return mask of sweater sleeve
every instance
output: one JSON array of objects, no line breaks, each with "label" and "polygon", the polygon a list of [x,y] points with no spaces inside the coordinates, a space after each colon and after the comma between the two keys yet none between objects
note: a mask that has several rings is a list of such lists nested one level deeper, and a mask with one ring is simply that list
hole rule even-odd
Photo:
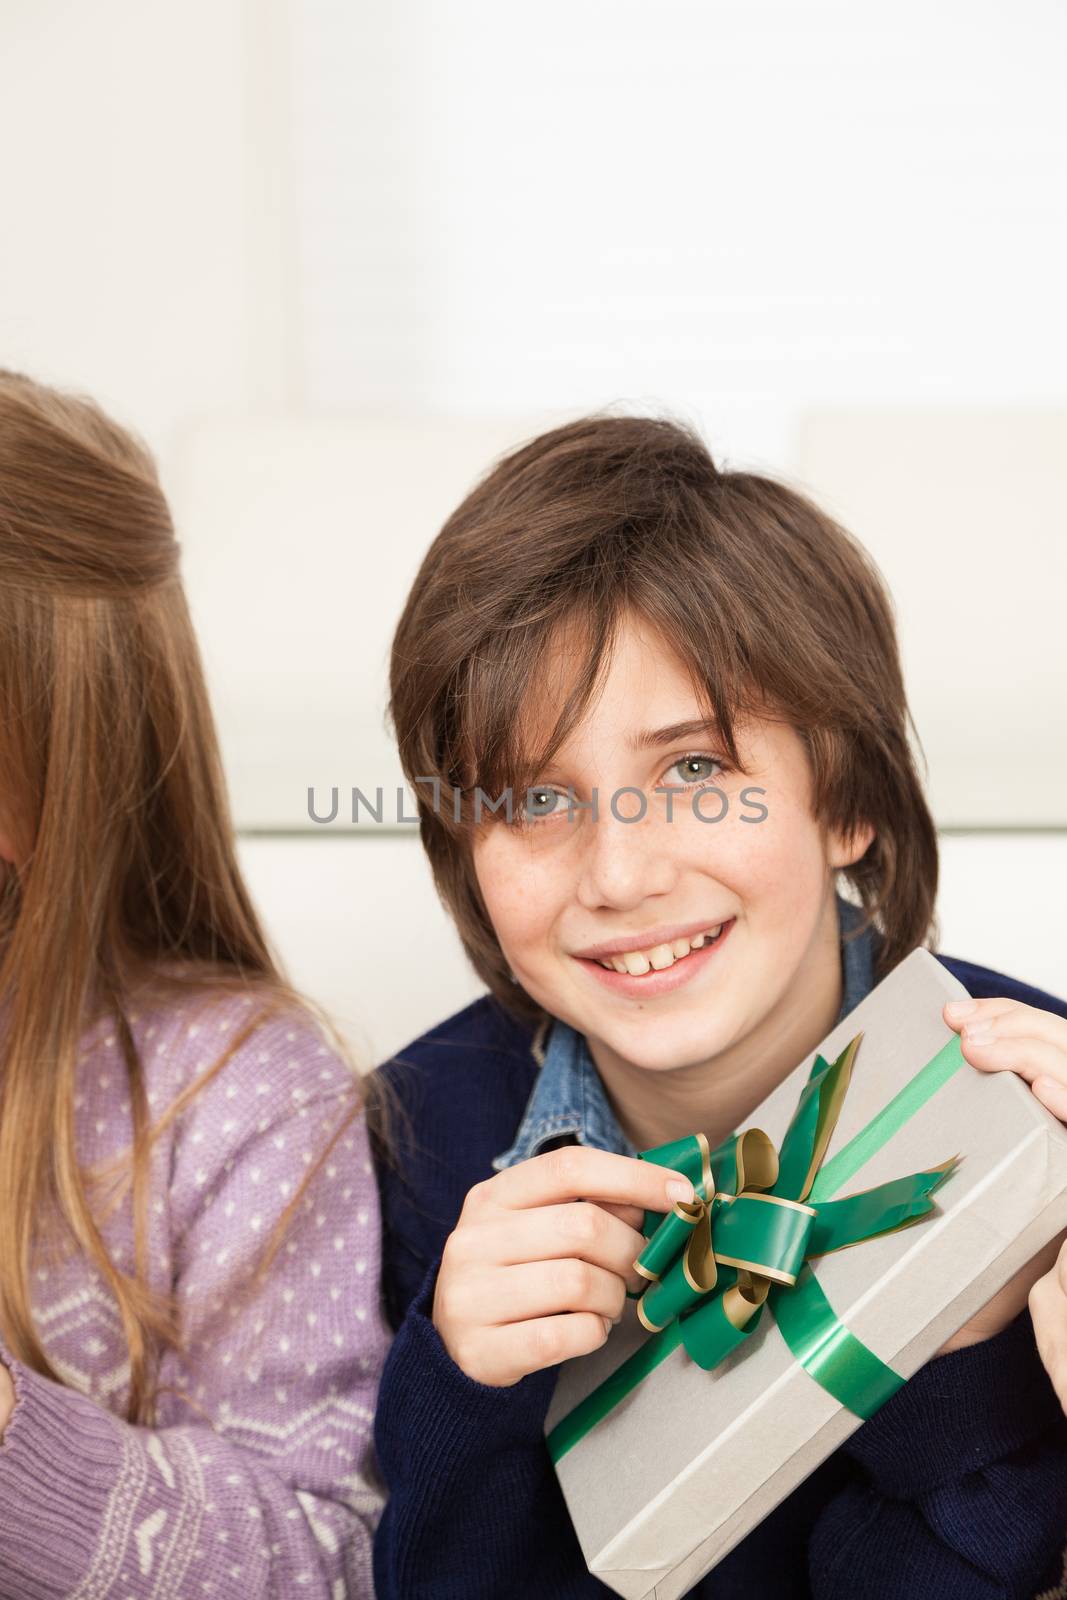
[{"label": "sweater sleeve", "polygon": [[[84,1393],[29,1370],[1,1348],[17,1397],[0,1446],[0,1596],[5,1600],[139,1600],[170,1595],[371,1597],[371,1544],[383,1497],[371,1437],[375,1395],[390,1334],[379,1307],[380,1221],[364,1114],[349,1122],[320,1166],[315,1162],[354,1104],[346,1069],[311,1030],[301,1036],[283,1027],[262,1034],[192,1101],[170,1153],[170,1184],[155,1204],[170,1207],[174,1284],[181,1312],[183,1349],[168,1352],[160,1366],[158,1426],[133,1426]],[[250,1271],[308,1171],[314,1173],[260,1287],[251,1287]]]},{"label": "sweater sleeve", "polygon": [[858,1469],[852,1483],[832,1499],[817,1521],[808,1547],[813,1600],[899,1600],[919,1594],[936,1594],[940,1600],[1026,1600],[1060,1582],[1067,1531],[1067,1424],[1037,1352],[1029,1313],[1024,1311],[1000,1335],[931,1360],[844,1445],[843,1452]]},{"label": "sweater sleeve", "polygon": [[510,1386],[489,1386],[472,1379],[454,1363],[430,1317],[440,1258],[429,1269],[400,1326],[384,1367],[375,1424],[375,1443],[389,1495],[375,1539],[374,1572],[377,1600],[544,1600],[609,1595],[610,1591],[588,1572],[545,1445],[543,1425],[559,1369],[551,1368],[532,1373]]}]

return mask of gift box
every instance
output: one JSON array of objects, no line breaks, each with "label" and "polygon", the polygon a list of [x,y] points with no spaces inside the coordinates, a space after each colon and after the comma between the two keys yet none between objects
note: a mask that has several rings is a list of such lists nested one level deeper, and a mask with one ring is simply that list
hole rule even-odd
[{"label": "gift box", "polygon": [[1013,1072],[981,1074],[968,1065],[941,1014],[945,1000],[966,998],[965,988],[928,951],[917,949],[900,962],[753,1113],[739,1139],[710,1152],[702,1135],[642,1155],[703,1178],[696,1205],[645,1218],[646,1248],[639,1259],[650,1285],[597,1352],[563,1364],[545,1424],[549,1449],[589,1569],[620,1596],[676,1600],[728,1553],[1067,1224],[1067,1132]]}]

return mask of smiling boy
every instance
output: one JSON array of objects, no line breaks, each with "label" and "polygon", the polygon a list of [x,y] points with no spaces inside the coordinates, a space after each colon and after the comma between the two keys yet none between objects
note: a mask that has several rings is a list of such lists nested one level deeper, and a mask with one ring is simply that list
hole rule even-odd
[{"label": "smiling boy", "polygon": [[[637,1151],[700,1129],[713,1147],[730,1133],[908,951],[936,936],[937,837],[914,765],[892,611],[876,568],[858,544],[801,496],[760,476],[718,472],[699,440],[669,421],[600,417],[556,429],[504,459],[446,522],[420,570],[393,643],[392,709],[405,770],[420,796],[420,831],[439,888],[489,994],[412,1044],[379,1072],[401,1106],[394,1159],[381,1152],[386,1305],[397,1332],[380,1389],[375,1441],[391,1494],[376,1542],[376,1592],[390,1596],[585,1596],[609,1592],[586,1570],[542,1438],[557,1363],[601,1345],[634,1289],[642,1213],[690,1195],[685,1179],[634,1159]],[[690,1593],[703,1597],[1028,1597],[1057,1576],[1067,1478],[1067,1427],[1037,1354],[1025,1306],[1032,1283],[1056,1255],[1052,1245]],[[968,962],[940,957],[970,992],[1062,1026],[1065,1002]]]},{"label": "smiling boy", "polygon": [[[868,824],[851,839],[823,833],[810,814],[810,783],[802,741],[786,723],[766,720],[740,730],[743,773],[721,757],[722,739],[701,709],[696,686],[647,625],[623,619],[602,691],[583,723],[545,768],[519,825],[488,828],[473,846],[478,887],[513,978],[550,1014],[585,1034],[596,1070],[632,1147],[646,1148],[676,1137],[678,1128],[701,1128],[716,1145],[781,1081],[783,1063],[796,1063],[833,1025],[840,1006],[841,974],[833,873],[862,857],[873,837]],[[535,699],[559,705],[565,682],[532,686]],[[548,740],[550,711],[531,734],[536,748]],[[579,811],[597,794],[597,821]]]}]

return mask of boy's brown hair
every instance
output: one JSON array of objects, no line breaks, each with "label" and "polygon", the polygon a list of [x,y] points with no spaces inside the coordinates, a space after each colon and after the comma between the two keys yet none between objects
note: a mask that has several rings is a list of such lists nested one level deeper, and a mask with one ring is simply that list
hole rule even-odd
[{"label": "boy's brown hair", "polygon": [[[423,560],[396,630],[392,647],[390,709],[405,774],[416,793],[421,835],[437,885],[475,969],[498,999],[520,1016],[538,1020],[544,1012],[512,979],[478,889],[472,858],[474,786],[494,798],[507,786],[522,796],[580,720],[609,655],[616,628],[627,611],[638,615],[676,646],[717,721],[730,762],[742,770],[733,719],[770,714],[786,718],[806,744],[813,778],[813,815],[823,826],[849,829],[866,820],[876,836],[862,858],[842,871],[881,937],[876,981],[938,930],[933,914],[938,880],[937,837],[907,737],[910,724],[891,601],[880,571],[859,542],[800,493],[763,475],[718,469],[696,433],[672,419],[596,414],[549,431],[502,458],[448,518]],[[521,713],[562,627],[578,624],[584,655],[549,742],[539,750],[524,749]]]}]

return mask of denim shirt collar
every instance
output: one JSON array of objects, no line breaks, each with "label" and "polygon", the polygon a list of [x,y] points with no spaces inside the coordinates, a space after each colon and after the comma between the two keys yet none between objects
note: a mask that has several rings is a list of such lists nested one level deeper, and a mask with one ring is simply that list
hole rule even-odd
[{"label": "denim shirt collar", "polygon": [[[558,1019],[550,1019],[530,1046],[541,1066],[513,1144],[491,1160],[496,1172],[538,1153],[549,1142],[572,1134],[583,1144],[615,1153],[636,1156],[636,1151],[621,1130],[587,1046],[585,1036]],[[843,985],[842,1001],[835,1026],[874,988],[874,966],[878,935],[872,926],[847,943],[842,936],[862,919],[862,910],[837,894]]]}]

